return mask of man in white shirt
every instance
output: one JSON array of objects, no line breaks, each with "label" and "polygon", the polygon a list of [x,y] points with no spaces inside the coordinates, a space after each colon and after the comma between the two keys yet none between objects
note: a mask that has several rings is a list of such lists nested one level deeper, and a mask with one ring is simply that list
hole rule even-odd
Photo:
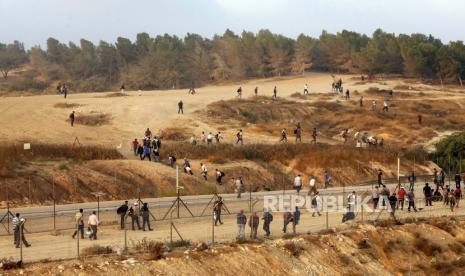
[{"label": "man in white shirt", "polygon": [[213,138],[213,136],[211,132],[209,132],[207,136],[207,144],[212,144]]},{"label": "man in white shirt", "polygon": [[88,227],[90,227],[92,232],[90,236],[89,237],[90,240],[97,240],[97,228],[99,224],[99,220],[98,219],[95,211],[94,210],[90,216],[89,215],[88,223]]},{"label": "man in white shirt", "polygon": [[294,190],[295,188],[298,194],[299,194],[302,187],[302,178],[300,174],[296,176],[294,180]]},{"label": "man in white shirt", "polygon": [[353,192],[349,194],[348,199],[349,212],[355,212],[356,202],[356,194],[354,190]]},{"label": "man in white shirt", "polygon": [[208,170],[206,165],[202,163],[200,163],[201,167],[201,173],[205,180],[206,182],[207,180]]},{"label": "man in white shirt", "polygon": [[316,180],[313,175],[312,177],[311,175],[311,179],[309,181],[309,186],[310,190],[309,191],[309,195],[313,193],[314,194],[318,193],[317,192],[316,185]]},{"label": "man in white shirt", "polygon": [[304,86],[304,95],[305,95],[309,94],[308,87],[308,86],[306,83]]}]

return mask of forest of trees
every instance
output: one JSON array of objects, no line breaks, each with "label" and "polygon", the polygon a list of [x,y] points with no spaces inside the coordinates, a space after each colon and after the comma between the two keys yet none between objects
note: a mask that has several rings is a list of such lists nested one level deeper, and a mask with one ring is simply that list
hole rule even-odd
[{"label": "forest of trees", "polygon": [[[135,41],[119,36],[114,44],[102,41],[96,46],[90,41],[83,39],[77,44],[70,42],[66,44],[49,37],[45,50],[38,46],[27,49],[18,41],[8,44],[0,44],[0,71],[4,79],[0,83],[0,89],[21,90],[39,90],[48,89],[60,81],[68,82],[72,89],[82,91],[102,91],[112,89],[124,83],[128,89],[150,89],[197,86],[220,81],[229,81],[296,74],[301,74],[307,71],[322,71],[339,73],[392,74],[399,74],[403,76],[459,83],[465,78],[465,47],[462,41],[443,43],[437,38],[420,34],[404,35],[395,35],[377,29],[371,37],[351,31],[343,31],[333,35],[324,31],[317,39],[303,34],[294,39],[273,33],[268,30],[262,30],[257,33],[244,31],[239,35],[227,29],[223,35],[216,35],[211,39],[195,34],[188,34],[183,38],[166,34],[153,37],[146,33],[139,33]],[[12,77],[10,73],[19,68],[21,72]]]}]

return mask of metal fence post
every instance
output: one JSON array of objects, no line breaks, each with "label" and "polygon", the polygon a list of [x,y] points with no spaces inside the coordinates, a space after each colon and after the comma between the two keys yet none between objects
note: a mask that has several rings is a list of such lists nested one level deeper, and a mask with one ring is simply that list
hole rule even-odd
[{"label": "metal fence post", "polygon": [[23,226],[23,222],[21,221],[20,220],[19,229],[19,235],[20,251],[20,261],[21,265],[23,261],[23,228],[24,230]]},{"label": "metal fence post", "polygon": [[361,221],[363,224],[364,220],[364,207],[362,203],[361,208]]},{"label": "metal fence post", "polygon": [[79,260],[80,256],[80,238],[81,234],[79,230],[80,223],[78,222],[76,223],[76,227],[77,245],[76,243],[77,247],[77,257]]},{"label": "metal fence post", "polygon": [[214,244],[214,240],[215,232],[214,227],[215,229],[215,211],[213,207],[212,225],[212,244]]},{"label": "metal fence post", "polygon": [[326,210],[326,229],[329,229],[329,215],[327,207]]},{"label": "metal fence post", "polygon": [[127,239],[127,230],[125,226],[124,231],[124,252],[126,253],[128,252]]}]

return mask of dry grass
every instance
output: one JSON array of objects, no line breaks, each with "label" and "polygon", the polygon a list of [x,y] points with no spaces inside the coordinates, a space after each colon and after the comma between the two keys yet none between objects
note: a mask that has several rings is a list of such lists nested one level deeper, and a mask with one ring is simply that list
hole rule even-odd
[{"label": "dry grass", "polygon": [[292,256],[296,257],[300,256],[300,255],[304,250],[304,248],[300,245],[298,244],[294,241],[286,241],[283,246],[283,248],[287,250]]},{"label": "dry grass", "polygon": [[171,127],[169,128],[163,129],[160,134],[160,138],[164,140],[171,141],[184,141],[188,139],[189,137],[188,132],[189,134],[189,130],[185,128],[175,127]]},{"label": "dry grass", "polygon": [[81,104],[71,103],[57,103],[53,106],[56,108],[74,108],[83,106]]},{"label": "dry grass", "polygon": [[10,270],[14,269],[21,268],[22,263],[19,261],[17,262],[12,260],[12,259],[11,259],[4,258],[0,259],[0,268],[3,270]]},{"label": "dry grass", "polygon": [[124,97],[129,96],[128,94],[121,92],[113,92],[115,93],[111,93],[107,94],[104,96],[102,96],[106,98],[117,97]]},{"label": "dry grass", "polygon": [[422,252],[427,256],[435,256],[443,252],[443,248],[440,246],[434,243],[430,240],[422,236],[423,235],[419,232],[414,232],[414,239],[415,237],[413,244],[416,249]]},{"label": "dry grass", "polygon": [[65,158],[81,161],[84,160],[96,160],[119,159],[123,157],[116,149],[108,148],[101,146],[78,146],[59,144],[45,144],[37,143],[39,144],[31,143],[31,150],[24,150],[22,144],[4,144],[0,145],[0,167],[7,168],[14,166],[18,162],[29,160],[27,161],[36,160],[57,160]]},{"label": "dry grass", "polygon": [[110,254],[114,253],[113,249],[109,246],[106,246],[94,245],[90,247],[88,247],[83,249],[81,253],[82,256],[90,256],[101,255]]},{"label": "dry grass", "polygon": [[[111,116],[109,114],[101,113],[91,113],[89,114],[76,114],[75,120],[75,124],[85,125],[88,126],[99,126],[107,124],[109,124],[111,120]],[[69,120],[70,119],[66,120],[69,121]]]}]

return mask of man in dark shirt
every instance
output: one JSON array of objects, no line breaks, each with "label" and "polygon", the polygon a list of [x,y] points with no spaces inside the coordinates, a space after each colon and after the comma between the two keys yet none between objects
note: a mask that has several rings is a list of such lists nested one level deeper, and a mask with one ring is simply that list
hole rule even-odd
[{"label": "man in dark shirt", "polygon": [[432,206],[432,190],[428,183],[425,183],[423,190],[425,197],[426,206]]}]

